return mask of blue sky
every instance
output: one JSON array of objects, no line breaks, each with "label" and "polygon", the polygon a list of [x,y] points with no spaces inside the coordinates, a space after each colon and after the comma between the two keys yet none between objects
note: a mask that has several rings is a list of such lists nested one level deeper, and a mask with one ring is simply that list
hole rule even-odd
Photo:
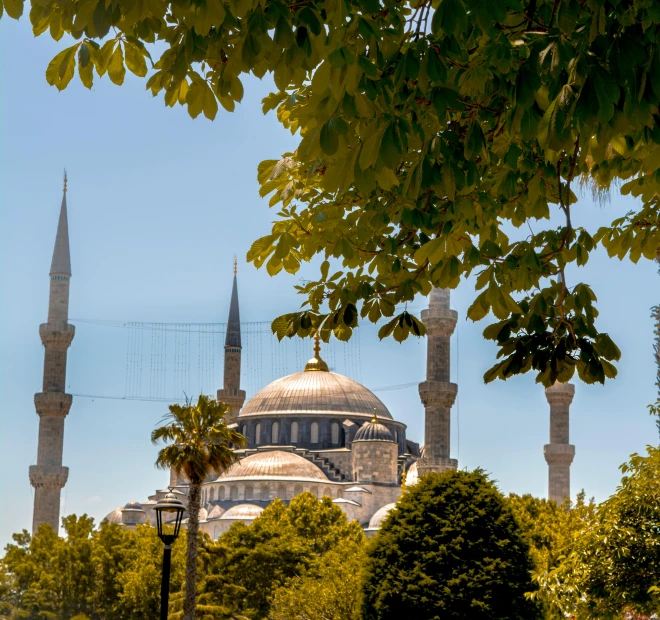
[{"label": "blue sky", "polygon": [[[190,119],[183,108],[170,109],[145,91],[143,82],[129,75],[122,88],[100,79],[90,93],[76,81],[62,94],[45,83],[45,68],[64,43],[32,36],[26,17],[20,21],[0,20],[0,260],[4,293],[0,298],[0,376],[3,399],[0,411],[0,465],[3,509],[0,513],[0,545],[31,524],[32,494],[27,472],[36,457],[38,421],[32,395],[40,389],[44,355],[37,328],[46,319],[49,269],[61,196],[63,167],[69,170],[69,220],[72,254],[71,317],[91,320],[210,323],[227,320],[233,254],[244,257],[252,240],[267,233],[275,214],[259,196],[255,170],[262,159],[278,157],[295,145],[295,139],[259,110],[261,98],[269,92],[269,80],[246,79],[245,98],[234,114],[220,113],[215,122]],[[653,264],[612,261],[600,251],[588,266],[570,274],[573,281],[589,281],[599,298],[600,328],[610,333],[623,351],[618,378],[604,386],[578,385],[571,413],[571,440],[576,446],[571,487],[603,500],[615,489],[619,479],[618,465],[648,443],[657,443],[657,432],[645,406],[655,399],[651,306],[660,302],[660,279]],[[460,319],[452,345],[452,378],[459,383],[459,397],[453,412],[452,453],[463,467],[489,470],[504,492],[546,494],[547,468],[541,452],[548,436],[548,404],[531,375],[485,386],[481,375],[493,363],[494,347],[481,338],[482,325],[464,319],[474,291],[467,281],[451,297]],[[64,464],[70,467],[69,481],[63,492],[63,513],[87,513],[98,518],[130,499],[142,499],[167,483],[167,474],[154,469],[155,449],[148,436],[165,411],[165,403],[76,398],[66,422]],[[69,355],[67,385],[72,394],[125,395],[127,330],[80,322]],[[404,384],[423,380],[425,341],[378,342],[373,326],[360,327],[359,377],[369,388]],[[312,270],[273,278],[242,263],[239,284],[242,321],[265,321],[299,306],[293,285]],[[423,410],[415,387],[377,392],[396,418],[408,424],[410,438],[422,442]],[[586,198],[575,209],[574,222],[593,231],[635,206],[629,199],[613,195],[610,203],[599,207]],[[253,372],[256,361],[245,361],[245,372]],[[420,310],[427,302],[420,298],[413,306]],[[214,386],[222,387],[219,371]],[[294,371],[295,357],[286,362]]]}]

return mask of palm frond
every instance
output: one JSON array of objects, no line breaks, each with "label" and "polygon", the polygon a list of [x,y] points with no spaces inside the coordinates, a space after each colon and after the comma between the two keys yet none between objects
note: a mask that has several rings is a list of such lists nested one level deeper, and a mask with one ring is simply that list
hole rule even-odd
[{"label": "palm frond", "polygon": [[226,416],[229,412],[229,406],[201,394],[194,405],[190,399],[184,405],[174,404],[169,406],[169,412],[161,422],[165,424],[153,430],[151,437],[153,444],[161,442],[168,444],[159,451],[155,466],[162,469],[171,468],[177,475],[184,474],[192,482],[202,482],[213,470],[219,475],[239,459],[231,447],[243,447],[246,439],[237,431],[227,426]]}]

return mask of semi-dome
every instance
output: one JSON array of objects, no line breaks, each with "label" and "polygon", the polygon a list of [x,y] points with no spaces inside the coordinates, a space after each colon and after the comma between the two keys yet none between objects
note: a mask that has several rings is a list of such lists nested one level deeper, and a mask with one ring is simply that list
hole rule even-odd
[{"label": "semi-dome", "polygon": [[221,507],[219,505],[215,505],[210,511],[207,516],[207,521],[218,519],[224,514],[225,510]]},{"label": "semi-dome", "polygon": [[220,520],[241,519],[256,519],[264,509],[260,507],[252,504],[241,504],[228,509],[220,518]]},{"label": "semi-dome", "polygon": [[388,513],[395,507],[396,503],[391,503],[381,507],[370,519],[368,529],[371,530],[375,530],[380,529],[381,526]]},{"label": "semi-dome", "polygon": [[271,383],[258,392],[241,410],[239,417],[268,414],[305,414],[344,415],[350,414],[371,415],[375,409],[378,416],[385,419],[393,419],[386,406],[368,388],[345,376],[321,370],[312,371],[308,370],[281,378]]},{"label": "semi-dome", "polygon": [[374,412],[374,418],[369,422],[361,426],[356,433],[353,441],[386,441],[393,442],[394,440],[392,434],[387,427],[379,423]]},{"label": "semi-dome", "polygon": [[405,486],[407,487],[417,485],[419,478],[418,465],[416,460],[411,466],[407,469],[405,479]]},{"label": "semi-dome", "polygon": [[122,515],[123,507],[119,507],[107,514],[102,520],[103,521],[110,523],[122,524]]},{"label": "semi-dome", "polygon": [[267,479],[271,480],[290,479],[327,482],[328,478],[318,467],[304,458],[296,454],[279,450],[256,453],[245,458],[236,463],[227,471],[216,480],[220,482],[228,482],[239,479],[247,479],[256,480]]}]

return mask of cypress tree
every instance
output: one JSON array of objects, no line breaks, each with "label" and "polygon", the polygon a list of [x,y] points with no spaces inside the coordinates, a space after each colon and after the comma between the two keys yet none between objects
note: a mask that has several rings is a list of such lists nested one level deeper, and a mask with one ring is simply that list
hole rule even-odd
[{"label": "cypress tree", "polygon": [[369,549],[365,577],[363,607],[363,620],[381,620],[411,618],[418,620],[533,620],[541,617],[536,604],[526,599],[524,594],[535,589],[529,572],[533,569],[528,547],[521,537],[520,529],[502,495],[483,471],[430,474],[421,477],[419,483],[405,492],[394,509],[390,512]]}]

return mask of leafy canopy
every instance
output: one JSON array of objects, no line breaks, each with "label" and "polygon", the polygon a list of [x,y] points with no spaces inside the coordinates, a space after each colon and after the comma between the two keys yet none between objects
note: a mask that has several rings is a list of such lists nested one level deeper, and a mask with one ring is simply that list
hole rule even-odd
[{"label": "leafy canopy", "polygon": [[[210,560],[205,572],[205,581],[200,590],[200,600],[206,605],[215,604],[226,609],[225,592],[236,592],[231,612],[257,619],[271,617],[271,598],[280,587],[293,588],[299,578],[304,575],[302,589],[312,586],[309,580],[324,570],[326,556],[331,553],[343,553],[360,547],[365,539],[360,525],[355,521],[348,522],[342,510],[326,496],[320,500],[307,491],[294,497],[288,507],[278,499],[269,505],[251,525],[236,523],[212,545],[207,546]],[[333,589],[323,590],[329,595],[333,595]],[[343,601],[346,606],[355,601]],[[285,599],[279,598],[281,605]]]},{"label": "leafy canopy", "polygon": [[[565,502],[560,505],[553,501],[534,497],[528,494],[521,496],[512,494],[507,498],[507,502],[521,528],[522,539],[528,543],[534,567],[534,576],[544,575],[558,567],[570,552],[576,539],[582,530],[586,529],[593,521],[597,506],[593,500],[586,502],[584,492],[578,494],[576,503]],[[554,593],[544,589],[535,590],[532,596],[542,604],[544,620],[562,620],[566,617],[558,605]]]},{"label": "leafy canopy", "polygon": [[[485,375],[486,382],[533,370],[544,385],[569,380],[576,371],[587,384],[615,377],[619,349],[597,326],[596,296],[588,284],[571,280],[599,244],[617,259],[654,259],[660,247],[659,205],[660,161],[660,45],[660,6],[656,0],[97,0],[33,0],[29,15],[36,36],[48,31],[57,41],[67,32],[77,41],[54,57],[45,74],[49,83],[63,90],[76,73],[89,89],[96,74],[121,85],[127,71],[148,79],[146,86],[169,106],[184,105],[192,117],[215,118],[219,105],[231,112],[243,96],[242,76],[272,73],[277,91],[264,98],[263,112],[276,109],[279,122],[301,137],[297,150],[282,159],[263,161],[257,172],[262,192],[279,211],[271,233],[255,242],[247,258],[273,275],[283,269],[294,274],[303,261],[324,257],[319,278],[298,287],[305,300],[303,310],[278,318],[272,326],[279,337],[305,335],[320,327],[323,338],[348,339],[360,320],[390,319],[379,333],[400,340],[426,331],[419,319],[395,307],[436,286],[452,288],[475,272],[477,295],[467,314],[475,322],[491,314],[497,319],[483,334],[497,344],[499,361]],[[615,186],[638,199],[638,207],[597,231],[573,226],[571,214],[578,200],[574,190],[578,178],[598,190]],[[23,11],[24,0],[3,0],[7,14],[17,19]],[[552,209],[563,216],[559,228],[547,224]],[[151,51],[164,49],[153,65]],[[342,263],[331,276],[330,261]]]},{"label": "leafy canopy", "polygon": [[579,618],[619,619],[626,612],[650,616],[660,611],[660,474],[660,448],[648,446],[646,455],[633,454],[629,461],[621,466],[623,477],[617,492],[597,507],[594,514],[575,535],[573,543],[566,551],[566,557],[556,566],[538,574],[534,577],[540,587],[539,596],[552,601],[563,613],[565,617],[572,615]]},{"label": "leafy canopy", "polygon": [[[93,620],[150,620],[158,615],[160,604],[160,587],[162,564],[162,544],[154,528],[147,525],[139,525],[134,529],[123,528],[116,524],[104,522],[97,529],[89,516],[68,515],[62,519],[65,538],[60,538],[48,524],[42,525],[33,537],[25,531],[13,535],[13,542],[5,547],[5,555],[0,561],[0,617],[15,620],[70,620],[78,617]],[[173,548],[171,584],[171,592],[176,592],[182,587],[186,532],[184,531]]]},{"label": "leafy canopy", "polygon": [[444,619],[534,620],[541,617],[535,603],[525,598],[525,593],[534,589],[530,574],[532,567],[528,544],[521,537],[521,530],[504,498],[483,472],[476,470],[424,475],[415,486],[404,492],[394,509],[389,512],[368,552],[364,590],[363,620],[382,620],[414,617],[420,620]]}]

